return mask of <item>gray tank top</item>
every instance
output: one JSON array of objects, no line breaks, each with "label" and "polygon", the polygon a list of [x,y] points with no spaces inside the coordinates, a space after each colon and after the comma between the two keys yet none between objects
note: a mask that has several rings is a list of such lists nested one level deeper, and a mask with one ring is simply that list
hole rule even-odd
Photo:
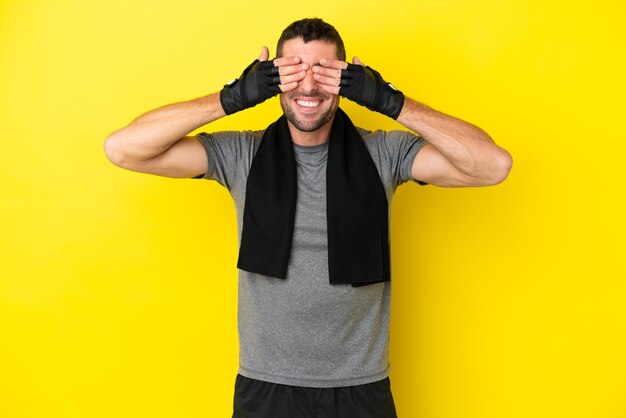
[{"label": "gray tank top", "polygon": [[[293,144],[297,165],[297,203],[291,254],[286,279],[280,279],[238,270],[238,292],[239,374],[250,378],[281,384],[312,387],[332,387],[358,385],[384,379],[390,372],[388,353],[391,292],[391,282],[358,287],[330,284],[328,274],[326,215],[326,166],[328,147],[327,143],[313,146]],[[209,133],[203,132],[194,136],[204,146],[208,159],[208,173],[197,178],[214,179],[228,189],[236,205],[239,240],[242,229],[247,175],[264,131],[228,131]],[[411,177],[411,167],[416,154],[427,143],[423,138],[408,131],[369,131],[358,128],[381,177],[390,205],[397,186],[408,181],[419,182]]]}]

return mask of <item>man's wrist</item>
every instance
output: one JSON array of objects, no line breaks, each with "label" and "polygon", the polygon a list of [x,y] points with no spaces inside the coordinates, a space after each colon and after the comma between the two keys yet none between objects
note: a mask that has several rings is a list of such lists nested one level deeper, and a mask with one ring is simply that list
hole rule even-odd
[{"label": "man's wrist", "polygon": [[241,91],[237,92],[234,92],[233,89],[240,86],[235,85],[241,81],[235,80],[229,84],[225,85],[219,93],[219,98],[220,106],[226,115],[230,115],[242,110],[247,107],[241,102]]},{"label": "man's wrist", "polygon": [[396,120],[400,123],[404,125],[409,124],[415,125],[417,123],[422,123],[425,115],[429,108],[425,105],[405,96],[404,105],[397,119]]},{"label": "man's wrist", "polygon": [[404,94],[390,83],[386,82],[378,73],[378,77],[379,89],[377,102],[373,110],[375,110],[395,120],[398,118],[401,113],[405,103],[405,98]]},{"label": "man's wrist", "polygon": [[226,116],[226,113],[221,102],[221,91],[206,96],[204,104],[204,108],[206,111],[208,119],[214,120]]}]

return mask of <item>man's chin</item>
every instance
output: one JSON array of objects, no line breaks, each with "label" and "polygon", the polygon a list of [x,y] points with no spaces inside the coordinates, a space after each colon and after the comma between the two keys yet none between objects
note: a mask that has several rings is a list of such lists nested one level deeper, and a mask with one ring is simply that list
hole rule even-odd
[{"label": "man's chin", "polygon": [[290,120],[290,121],[299,131],[306,132],[313,132],[319,129],[325,125],[325,123],[320,123],[317,121],[314,123],[303,123],[300,121],[294,120]]},{"label": "man's chin", "polygon": [[314,119],[307,118],[306,116],[299,116],[296,110],[283,106],[283,111],[288,121],[299,130],[303,132],[313,132],[325,126],[334,116],[336,109],[329,109]]}]

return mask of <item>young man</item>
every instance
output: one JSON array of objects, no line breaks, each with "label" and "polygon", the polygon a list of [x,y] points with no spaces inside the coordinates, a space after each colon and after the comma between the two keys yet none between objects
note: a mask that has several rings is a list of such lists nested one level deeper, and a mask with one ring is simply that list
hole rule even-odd
[{"label": "young man", "polygon": [[[497,184],[506,178],[511,166],[510,154],[498,146],[482,129],[411,100],[355,57],[347,64],[343,42],[335,28],[319,19],[304,19],[288,25],[279,39],[276,59],[268,62],[268,48],[236,79],[219,92],[190,101],[168,105],[146,113],[108,137],[104,149],[111,162],[126,169],[170,177],[214,179],[228,189],[237,207],[239,242],[239,308],[240,368],[235,382],[234,417],[396,417],[389,379],[388,343],[391,288],[388,209],[396,186],[409,181],[446,187],[483,186]],[[261,131],[203,132],[192,137],[186,134],[219,118],[258,104],[279,93],[284,115]],[[395,119],[410,131],[370,131],[356,127],[338,106],[341,96]]]}]

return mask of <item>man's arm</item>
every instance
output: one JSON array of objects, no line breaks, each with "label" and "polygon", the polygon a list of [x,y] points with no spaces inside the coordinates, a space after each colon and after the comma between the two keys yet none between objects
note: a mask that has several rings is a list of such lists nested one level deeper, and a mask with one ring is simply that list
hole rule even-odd
[{"label": "man's arm", "polygon": [[417,180],[443,187],[459,187],[495,185],[506,179],[511,168],[512,158],[508,152],[495,144],[489,135],[477,126],[440,112],[405,96],[405,103],[396,121],[425,138],[428,143],[417,154],[412,166],[412,177]]},{"label": "man's arm", "polygon": [[[228,108],[229,114],[255,106],[278,92],[285,92],[296,88],[299,81],[305,76],[308,65],[300,63],[300,57],[280,57],[268,63],[269,51],[263,46],[260,58],[248,66],[236,83],[231,83],[220,92],[188,101],[171,104],[152,110],[138,117],[128,125],[110,134],[104,142],[105,154],[112,163],[125,169],[170,177],[185,178],[195,177],[206,172],[208,163],[206,153],[201,143],[192,136],[186,136],[195,129],[212,122],[226,115],[224,104]],[[248,78],[248,73],[256,76]]]},{"label": "man's arm", "polygon": [[138,117],[127,126],[116,131],[107,137],[104,147],[107,158],[114,164],[125,169],[164,176],[190,178],[206,172],[208,161],[202,145],[192,137],[184,135],[200,127],[226,115],[219,101],[219,92],[193,100],[171,104],[152,110]]},{"label": "man's arm", "polygon": [[395,119],[409,129],[423,137],[428,143],[417,154],[412,166],[412,177],[416,180],[443,187],[485,186],[500,183],[506,178],[511,168],[512,160],[508,152],[495,144],[488,134],[476,126],[437,111],[406,97],[382,79],[379,74],[368,67],[367,71],[363,70],[364,64],[355,56],[350,64],[337,60],[320,60],[320,64],[313,67],[316,81],[327,92],[341,95]]}]

